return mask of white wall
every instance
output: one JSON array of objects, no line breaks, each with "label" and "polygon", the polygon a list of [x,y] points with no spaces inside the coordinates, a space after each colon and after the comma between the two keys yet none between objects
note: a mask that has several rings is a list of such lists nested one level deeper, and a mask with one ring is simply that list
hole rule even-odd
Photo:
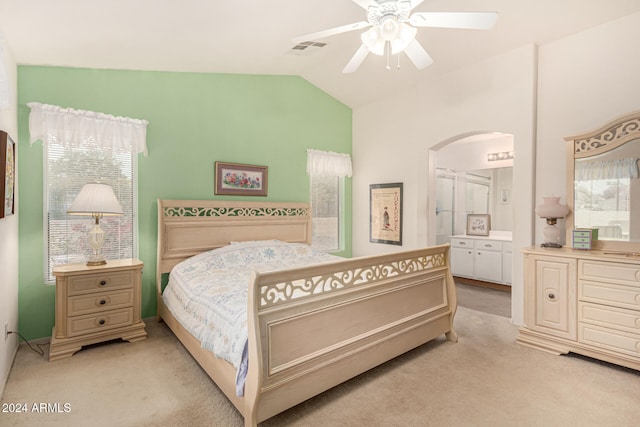
[{"label": "white wall", "polygon": [[[9,321],[9,329],[15,331],[18,327],[18,218],[16,214],[0,219],[0,398],[2,394],[18,345],[17,335],[12,333],[5,342],[4,333],[4,323]],[[4,62],[10,84],[10,105],[8,109],[0,110],[0,129],[8,132],[16,144],[16,154],[19,150],[17,146],[17,106],[16,102],[17,80],[17,72],[16,65],[6,45],[2,44],[0,51],[4,51]],[[2,38],[0,33],[0,43],[3,43]]]},{"label": "white wall", "polygon": [[[428,243],[426,201],[428,149],[444,141],[471,133],[494,130],[514,135],[514,187],[512,198],[514,209],[514,253],[512,300],[512,322],[521,325],[523,318],[523,280],[522,257],[516,255],[519,249],[542,241],[543,220],[534,217],[533,210],[546,194],[565,196],[566,168],[564,137],[592,130],[617,116],[640,109],[640,56],[636,55],[640,42],[640,12],[536,48],[530,45],[446,75],[426,79],[419,87],[390,99],[354,110],[354,206],[353,251],[356,256],[381,253],[422,246]],[[404,182],[404,246],[399,248],[368,242],[368,185],[386,182]]]},{"label": "white wall", "polygon": [[[539,54],[540,65],[539,72],[538,129],[536,180],[536,204],[542,203],[542,196],[555,194],[562,197],[561,201],[566,202],[566,158],[564,138],[594,130],[621,115],[640,110],[640,57],[637,53],[640,47],[640,12],[540,47]],[[544,220],[536,219],[536,243],[542,243]],[[561,226],[564,234],[564,221],[558,221]]]},{"label": "white wall", "polygon": [[[533,238],[533,173],[536,54],[535,46],[529,45],[461,70],[426,80],[412,91],[354,110],[354,141],[353,154],[355,175],[353,181],[353,251],[356,256],[380,253],[428,245],[427,202],[429,148],[449,139],[458,139],[466,134],[496,131],[513,135],[514,153],[514,191],[512,202],[516,208],[514,214],[514,247],[530,246]],[[404,182],[403,248],[369,242],[369,185],[388,182]],[[512,298],[514,302],[514,323],[521,323],[522,311],[522,259],[514,256],[514,278]]]}]

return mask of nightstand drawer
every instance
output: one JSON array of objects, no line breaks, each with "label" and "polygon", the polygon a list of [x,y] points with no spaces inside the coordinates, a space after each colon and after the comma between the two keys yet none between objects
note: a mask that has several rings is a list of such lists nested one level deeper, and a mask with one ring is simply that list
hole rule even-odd
[{"label": "nightstand drawer", "polygon": [[133,308],[127,308],[125,309],[115,310],[104,313],[94,314],[74,317],[68,319],[67,326],[67,336],[70,337],[104,331],[121,327],[129,326],[133,324]]},{"label": "nightstand drawer", "polygon": [[122,272],[109,273],[107,274],[103,273],[80,275],[76,277],[69,277],[68,291],[68,295],[75,295],[105,289],[133,288],[134,276],[132,271],[124,271]]},{"label": "nightstand drawer", "polygon": [[68,309],[67,316],[73,316],[80,315],[121,308],[132,307],[134,302],[134,294],[133,289],[125,289],[120,291],[116,291],[96,293],[72,296],[68,300]]}]

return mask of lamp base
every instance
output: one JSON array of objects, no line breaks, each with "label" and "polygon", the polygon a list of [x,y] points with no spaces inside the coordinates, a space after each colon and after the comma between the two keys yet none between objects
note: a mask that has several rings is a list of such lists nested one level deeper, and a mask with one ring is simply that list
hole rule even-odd
[{"label": "lamp base", "polygon": [[88,266],[96,266],[105,265],[107,262],[103,255],[99,254],[97,255],[93,254],[95,255],[90,256],[86,264]]},{"label": "lamp base", "polygon": [[542,242],[541,247],[554,248],[562,248],[562,245],[555,243],[543,243]]}]

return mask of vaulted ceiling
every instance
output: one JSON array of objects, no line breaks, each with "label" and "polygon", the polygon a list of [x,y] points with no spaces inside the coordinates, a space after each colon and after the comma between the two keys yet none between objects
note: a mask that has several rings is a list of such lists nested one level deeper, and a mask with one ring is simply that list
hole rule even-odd
[{"label": "vaulted ceiling", "polygon": [[322,39],[326,46],[302,54],[294,54],[292,37],[365,20],[365,11],[351,0],[105,0],[0,0],[0,31],[17,64],[121,69],[229,73],[299,75],[349,106],[356,107],[412,87],[425,78],[458,68],[530,43],[543,44],[640,10],[640,0],[424,0],[413,12],[453,11],[458,12],[495,11],[499,13],[497,24],[489,31],[424,28],[418,30],[417,39],[435,60],[427,69],[417,70],[405,55],[400,56],[400,69],[395,68],[397,58],[392,58],[392,70],[385,69],[386,58],[369,55],[354,74],[343,74],[342,69],[361,44],[360,35],[364,30],[354,31]]}]

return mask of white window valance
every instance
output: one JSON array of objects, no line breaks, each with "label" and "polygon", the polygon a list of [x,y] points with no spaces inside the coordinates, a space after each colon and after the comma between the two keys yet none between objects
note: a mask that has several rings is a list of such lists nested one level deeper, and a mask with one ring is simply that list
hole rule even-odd
[{"label": "white window valance", "polygon": [[350,155],[346,154],[308,149],[307,152],[307,173],[312,176],[323,176],[352,177],[352,165]]},{"label": "white window valance", "polygon": [[626,158],[624,159],[617,159],[596,161],[578,162],[576,164],[575,176],[578,181],[598,180],[611,179],[631,179],[639,177],[638,159],[634,158]]},{"label": "white window valance", "polygon": [[146,129],[149,121],[144,120],[121,117],[100,113],[31,102],[27,104],[31,109],[29,120],[30,141],[32,145],[37,139],[44,142],[51,138],[64,146],[78,146],[88,141],[93,141],[102,147],[117,149],[125,151],[129,150],[134,153],[143,153],[147,156],[146,137]]}]

